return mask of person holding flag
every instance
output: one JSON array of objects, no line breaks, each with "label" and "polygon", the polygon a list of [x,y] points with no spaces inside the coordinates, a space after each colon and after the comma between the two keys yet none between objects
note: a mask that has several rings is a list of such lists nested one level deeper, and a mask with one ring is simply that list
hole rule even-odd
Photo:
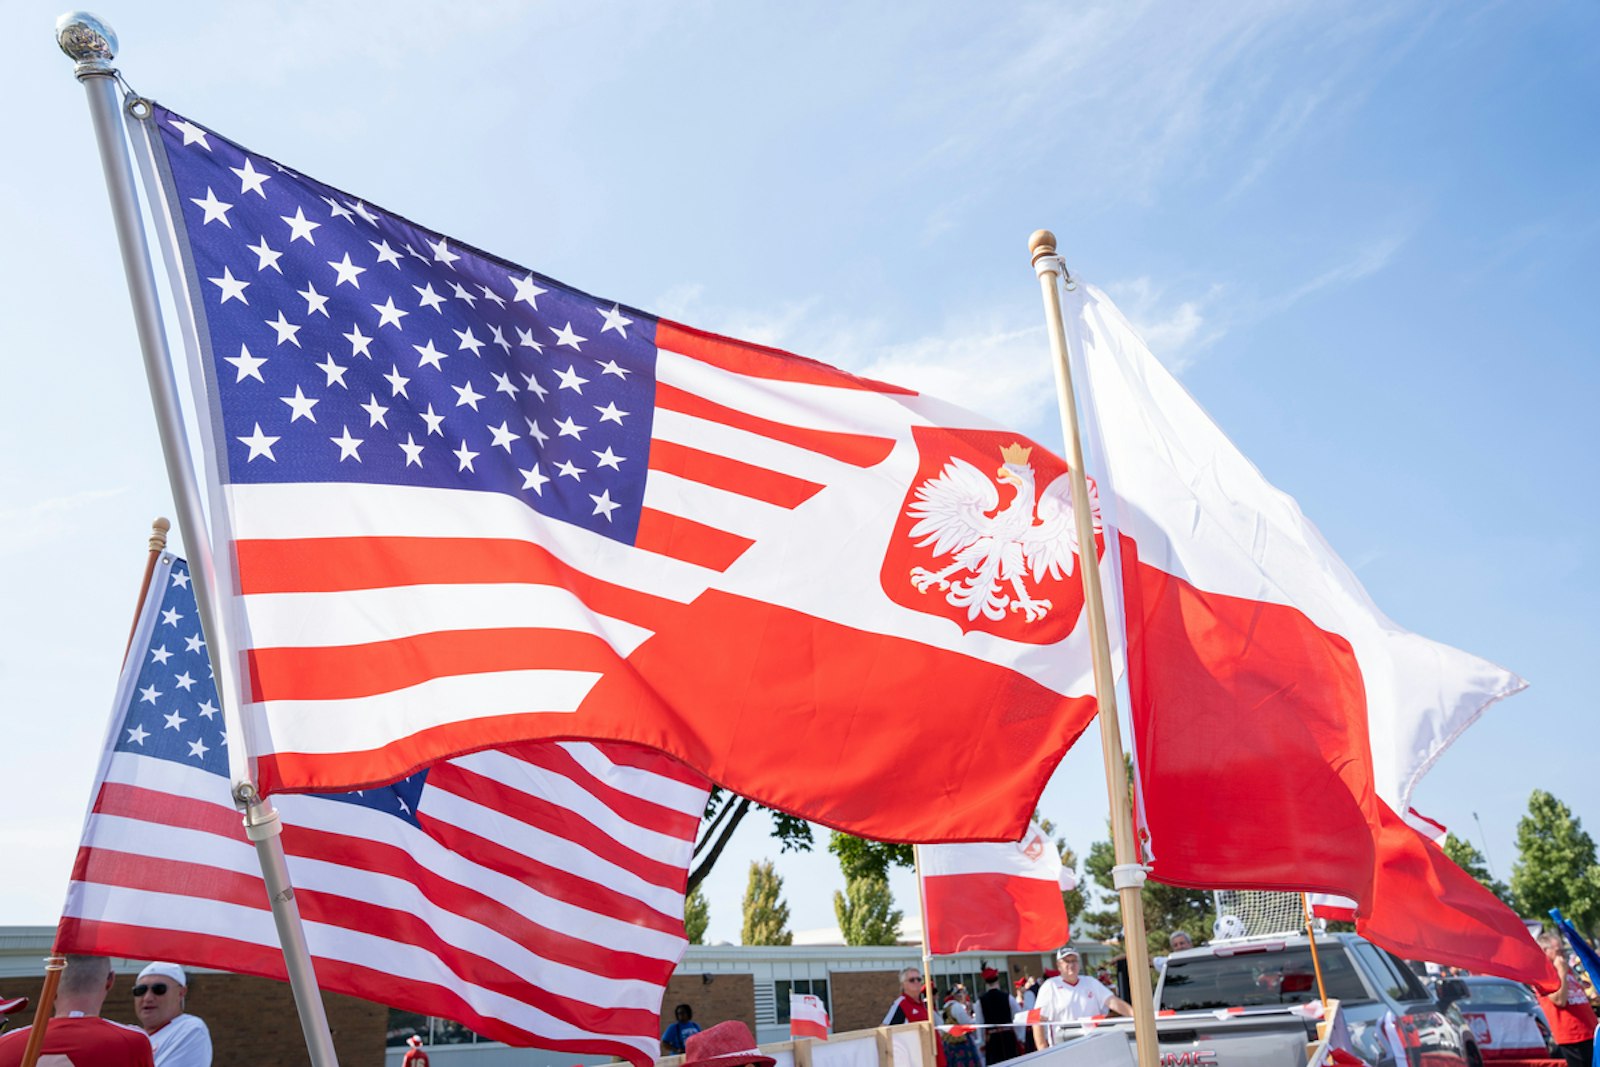
[{"label": "person holding flag", "polygon": [[1539,996],[1540,1005],[1550,1025],[1552,1038],[1568,1067],[1591,1067],[1594,1057],[1596,1031],[1600,1026],[1600,1020],[1588,1002],[1579,979],[1569,964],[1566,940],[1554,930],[1546,930],[1538,935],[1537,940],[1552,964],[1560,981],[1559,989]]}]

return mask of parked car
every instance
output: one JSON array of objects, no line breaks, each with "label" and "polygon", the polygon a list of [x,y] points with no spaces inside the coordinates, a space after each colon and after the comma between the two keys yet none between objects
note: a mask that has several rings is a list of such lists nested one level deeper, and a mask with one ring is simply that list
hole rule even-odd
[{"label": "parked car", "polygon": [[1523,985],[1507,979],[1483,976],[1473,976],[1460,979],[1468,995],[1453,1002],[1471,1028],[1482,1056],[1487,1061],[1510,1059],[1535,1059],[1556,1056],[1548,1023],[1533,992]]}]

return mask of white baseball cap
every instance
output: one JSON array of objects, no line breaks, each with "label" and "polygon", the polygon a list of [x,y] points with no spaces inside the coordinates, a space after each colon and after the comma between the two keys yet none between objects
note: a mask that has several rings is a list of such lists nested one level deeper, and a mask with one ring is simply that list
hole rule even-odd
[{"label": "white baseball cap", "polygon": [[135,983],[143,983],[151,978],[158,977],[165,978],[182,987],[187,988],[187,976],[184,968],[174,962],[151,962],[139,972]]}]

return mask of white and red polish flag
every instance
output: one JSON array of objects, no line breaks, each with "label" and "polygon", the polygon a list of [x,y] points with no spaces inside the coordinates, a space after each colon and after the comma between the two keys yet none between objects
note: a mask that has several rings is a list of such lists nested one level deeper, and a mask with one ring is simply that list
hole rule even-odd
[{"label": "white and red polish flag", "polygon": [[1358,929],[1397,953],[1537,982],[1549,980],[1549,966],[1517,917],[1402,818],[1418,780],[1451,741],[1492,703],[1525,687],[1521,679],[1485,660],[1407,632],[1386,618],[1291,498],[1269,484],[1147,349],[1103,293],[1085,286],[1066,296],[1091,450],[1113,495],[1105,525],[1117,529],[1133,733],[1155,878],[1183,886],[1317,891],[1356,900]]},{"label": "white and red polish flag", "polygon": [[819,1040],[827,1040],[831,1031],[831,1021],[825,1005],[819,997],[809,994],[791,994],[790,1010],[791,1038],[811,1038]]},{"label": "white and red polish flag", "polygon": [[[393,780],[444,756],[539,737],[631,741],[669,753],[748,798],[858,834],[889,840],[993,840],[1020,835],[1051,771],[1093,715],[1070,494],[1061,461],[978,415],[792,355],[703,333],[586,294],[451,240],[303,176],[158,106],[149,125],[194,322],[216,515],[222,591],[246,667],[246,720],[257,780],[268,791],[348,789]],[[975,738],[954,758],[928,759],[955,720]]]},{"label": "white and red polish flag", "polygon": [[[277,799],[288,866],[320,987],[459,1022],[486,1037],[516,1045],[620,1057],[644,1067],[659,1054],[659,1014],[665,986],[687,946],[683,915],[688,863],[710,786],[702,777],[658,752],[623,744],[533,742],[445,761],[387,787],[346,794],[284,795]],[[55,945],[56,952],[162,959],[283,980],[283,957],[256,855],[231,801],[221,715],[186,564],[167,552],[158,561],[123,672]]]},{"label": "white and red polish flag", "polygon": [[937,955],[973,951],[1008,952],[1049,951],[1069,941],[1069,919],[1064,906],[1063,889],[1070,887],[1056,848],[1034,823],[1019,842],[936,845],[921,848],[922,884],[928,927],[929,950]]}]

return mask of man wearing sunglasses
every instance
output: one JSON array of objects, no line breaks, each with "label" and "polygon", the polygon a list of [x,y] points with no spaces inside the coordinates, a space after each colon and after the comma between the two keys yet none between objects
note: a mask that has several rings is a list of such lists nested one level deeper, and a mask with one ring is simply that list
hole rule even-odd
[{"label": "man wearing sunglasses", "polygon": [[180,965],[168,962],[152,962],[139,973],[133,990],[135,1014],[154,1046],[155,1067],[212,1067],[212,1044],[208,1029],[202,1019],[186,1013],[187,975]]},{"label": "man wearing sunglasses", "polygon": [[891,1004],[882,1025],[899,1025],[905,1023],[922,1021],[928,1019],[928,1010],[924,1000],[924,980],[920,968],[910,967],[902,970],[899,975],[902,994]]}]

